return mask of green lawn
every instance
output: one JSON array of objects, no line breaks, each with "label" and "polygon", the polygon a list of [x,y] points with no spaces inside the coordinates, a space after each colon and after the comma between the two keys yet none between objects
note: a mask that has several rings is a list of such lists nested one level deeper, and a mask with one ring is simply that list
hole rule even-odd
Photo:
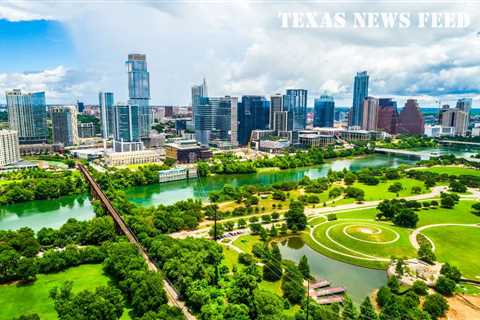
[{"label": "green lawn", "polygon": [[427,229],[422,232],[434,242],[436,248],[435,253],[439,261],[443,262],[447,262],[459,268],[465,277],[475,280],[480,280],[480,228],[456,226],[446,226]]},{"label": "green lawn", "polygon": [[254,244],[259,242],[259,236],[249,235],[245,235],[240,237],[233,242],[233,246],[234,245],[239,248],[243,251],[247,253],[252,253],[252,248]]},{"label": "green lawn", "polygon": [[357,182],[355,182],[352,186],[364,190],[365,194],[365,201],[371,201],[388,199],[392,199],[397,197],[396,193],[389,192],[388,189],[391,185],[397,182],[402,183],[403,189],[397,194],[401,197],[404,197],[413,195],[411,192],[412,187],[417,186],[422,188],[422,193],[427,193],[431,191],[425,188],[424,183],[418,180],[407,178],[402,178],[402,179],[386,181],[374,186],[367,185]]},{"label": "green lawn", "polygon": [[238,256],[239,254],[233,249],[225,245],[222,245],[224,257],[224,259],[223,263],[228,267],[230,271],[232,270],[233,266],[238,265]]},{"label": "green lawn", "polygon": [[[76,292],[87,289],[92,290],[99,286],[108,284],[109,278],[102,274],[102,265],[84,265],[72,268],[60,273],[46,275],[42,274],[38,275],[36,280],[33,284],[24,286],[10,285],[0,285],[0,319],[11,319],[27,313],[37,313],[41,319],[56,319],[57,317],[54,309],[53,302],[49,297],[49,292],[53,287],[60,286],[66,281],[74,281],[73,291]],[[128,316],[124,314],[123,319],[128,319]]]},{"label": "green lawn", "polygon": [[480,176],[480,170],[479,170],[472,168],[465,167],[459,166],[438,166],[434,167],[417,169],[423,171],[427,171],[440,174],[457,175],[455,176],[462,175],[467,175]]},{"label": "green lawn", "polygon": [[[397,227],[389,223],[374,221],[377,210],[374,208],[345,212],[336,213],[337,219],[354,219],[350,220],[338,220],[325,223],[316,228],[314,233],[315,239],[327,247],[342,253],[362,258],[362,253],[368,255],[387,259],[393,256],[400,257],[416,257],[416,252],[409,242],[410,229]],[[480,276],[480,229],[472,229],[468,231],[452,233],[453,227],[441,227],[424,230],[428,237],[432,232],[432,241],[439,241],[438,255],[440,261],[448,261],[454,264],[460,263],[465,266],[461,268],[467,277]],[[471,211],[471,206],[475,201],[461,201],[452,209],[438,208],[418,211],[419,220],[417,227],[434,224],[451,223],[469,224],[480,223],[480,217],[475,215]],[[344,232],[344,228],[350,225],[346,223],[356,224],[361,227],[370,228],[375,232],[374,227],[379,226],[395,231],[401,236],[396,242],[383,244],[360,241],[347,236]],[[386,268],[387,262],[363,260],[330,251],[314,242],[310,236],[310,230],[303,233],[303,237],[307,244],[317,251],[325,255],[344,262],[371,268]],[[393,240],[394,236],[392,231],[383,230],[382,234],[366,234],[358,227],[349,227],[346,232],[358,239],[369,241],[384,242]],[[319,217],[308,221],[311,227],[325,222],[325,218]],[[328,239],[325,232],[331,227],[329,235],[337,244]],[[344,247],[360,252],[360,254],[353,252]],[[479,261],[472,264],[468,259]],[[466,249],[472,247],[471,251]]]}]

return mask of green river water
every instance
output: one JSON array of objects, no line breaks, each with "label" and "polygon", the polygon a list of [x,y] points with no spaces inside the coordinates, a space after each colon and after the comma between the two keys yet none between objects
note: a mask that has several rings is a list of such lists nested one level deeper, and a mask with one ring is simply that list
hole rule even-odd
[{"label": "green river water", "polygon": [[[216,176],[186,181],[181,181],[131,188],[125,191],[129,200],[139,205],[146,206],[164,204],[171,204],[177,201],[192,198],[205,199],[210,191],[218,190],[226,184],[237,186],[252,184],[269,184],[285,181],[299,180],[306,176],[313,178],[324,177],[330,169],[337,171],[346,168],[355,171],[368,167],[396,167],[402,164],[410,164],[414,161],[398,157],[375,154],[359,158],[334,160],[317,167],[301,168],[278,171],[272,171],[254,174]],[[0,207],[0,230],[17,229],[26,226],[37,231],[43,227],[49,227],[58,228],[70,218],[85,220],[94,216],[93,209],[87,195],[73,197],[68,197],[52,200],[33,201]],[[303,254],[308,257],[313,274],[318,277],[328,279],[332,284],[345,286],[352,297],[357,303],[374,289],[384,284],[386,280],[385,271],[366,269],[336,261],[317,253],[304,244],[298,239],[294,239],[280,246],[283,257],[297,262]],[[455,153],[462,154],[469,151],[455,149]],[[436,151],[445,152],[451,149],[442,149]]]}]

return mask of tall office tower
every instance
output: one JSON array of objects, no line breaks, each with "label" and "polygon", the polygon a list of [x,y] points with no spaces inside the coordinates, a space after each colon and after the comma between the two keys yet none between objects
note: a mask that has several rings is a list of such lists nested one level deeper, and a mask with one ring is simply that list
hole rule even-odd
[{"label": "tall office tower", "polygon": [[238,97],[229,97],[230,99],[231,114],[230,137],[230,141],[233,146],[237,146],[238,144]]},{"label": "tall office tower", "polygon": [[363,108],[363,112],[362,110],[363,116],[361,129],[369,131],[373,131],[377,130],[378,117],[379,107],[379,101],[377,98],[371,97],[366,97],[364,101]]},{"label": "tall office tower", "polygon": [[450,109],[450,106],[447,104],[444,105],[443,104],[439,111],[438,118],[438,124],[441,125],[442,125],[443,114]]},{"label": "tall office tower", "polygon": [[46,104],[44,92],[22,94],[21,90],[17,89],[6,93],[7,109],[10,129],[17,131],[18,136],[21,144],[25,144],[46,143],[48,134]]},{"label": "tall office tower", "polygon": [[66,106],[64,107],[54,107],[50,109],[51,117],[52,121],[53,141],[55,143],[61,143],[65,146],[77,145],[79,143],[79,139],[77,123],[77,111],[75,106]]},{"label": "tall office tower", "polygon": [[468,128],[468,113],[464,111],[457,108],[454,108],[446,110],[442,113],[442,118],[441,127],[455,127],[455,135],[460,136],[465,136]]},{"label": "tall office tower", "polygon": [[469,115],[472,107],[472,98],[461,98],[463,99],[459,99],[456,104],[456,108],[467,113],[467,115]]},{"label": "tall office tower", "polygon": [[115,130],[114,135],[114,151],[117,152],[137,151],[143,149],[143,143],[141,142],[140,127],[140,107],[136,105],[116,105],[114,108]]},{"label": "tall office tower", "polygon": [[278,111],[274,113],[273,126],[271,129],[276,131],[277,132],[283,132],[287,131],[288,125],[288,112],[286,111],[282,111],[278,112]]},{"label": "tall office tower", "polygon": [[357,73],[354,79],[353,96],[353,101],[350,121],[349,124],[351,126],[358,127],[362,126],[363,122],[363,111],[364,99],[368,96],[368,92],[369,76],[367,71]]},{"label": "tall office tower", "polygon": [[286,95],[283,96],[283,110],[288,112],[288,130],[296,131],[305,129],[306,125],[307,117],[307,90],[303,89],[286,89]]},{"label": "tall office tower", "polygon": [[208,145],[210,138],[211,131],[213,128],[213,111],[208,104],[206,105],[202,105],[202,97],[208,97],[207,83],[204,77],[202,84],[192,86],[191,90],[192,108],[196,139],[200,144],[204,145]]},{"label": "tall office tower", "polygon": [[78,113],[83,113],[85,108],[85,107],[84,103],[77,100],[77,105],[76,103]]},{"label": "tall office tower", "polygon": [[323,95],[319,99],[315,99],[314,104],[314,112],[313,127],[334,127],[334,116],[335,110],[334,112],[335,104],[333,96]]},{"label": "tall office tower", "polygon": [[377,129],[386,132],[390,134],[396,134],[398,129],[398,116],[397,103],[390,98],[379,98],[379,105],[378,118]]},{"label": "tall office tower", "polygon": [[20,161],[20,154],[18,140],[18,135],[16,131],[12,130],[0,130],[0,167],[16,163],[16,162]]},{"label": "tall office tower", "polygon": [[271,105],[270,109],[269,122],[269,126],[271,130],[275,130],[274,127],[274,121],[275,113],[278,112],[282,112],[283,110],[283,96],[280,94],[276,94],[270,97],[270,105]]},{"label": "tall office tower", "polygon": [[148,138],[152,123],[152,111],[149,105],[150,95],[150,90],[149,73],[147,69],[146,55],[142,54],[129,54],[128,59],[126,63],[128,75],[129,101],[128,105],[137,105],[139,112],[139,130],[141,138]]},{"label": "tall office tower", "polygon": [[250,139],[252,130],[257,129],[264,130],[268,129],[270,103],[262,96],[242,96],[242,102],[238,106],[238,139],[239,145],[247,145]]},{"label": "tall office tower", "polygon": [[421,135],[424,133],[424,119],[416,99],[408,99],[404,107],[400,113],[399,118],[399,122],[398,133],[410,134]]},{"label": "tall office tower", "polygon": [[198,104],[200,103],[200,98],[208,96],[208,93],[206,80],[204,77],[203,80],[202,84],[192,86],[191,90],[192,106],[193,107]]},{"label": "tall office tower", "polygon": [[107,139],[113,137],[115,129],[114,128],[115,122],[114,115],[115,117],[114,110],[114,94],[111,92],[99,92],[99,101],[100,113],[102,132],[102,138]]}]

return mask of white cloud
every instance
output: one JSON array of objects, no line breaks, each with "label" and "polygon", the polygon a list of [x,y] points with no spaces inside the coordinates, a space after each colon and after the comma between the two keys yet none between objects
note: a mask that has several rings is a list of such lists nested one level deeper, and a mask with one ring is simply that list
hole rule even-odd
[{"label": "white cloud", "polygon": [[[152,102],[160,104],[188,103],[191,85],[206,77],[211,95],[271,94],[284,91],[288,86],[308,88],[311,98],[327,91],[334,95],[338,104],[348,106],[351,102],[351,88],[355,71],[368,70],[371,76],[371,94],[394,96],[402,100],[407,96],[415,96],[425,103],[435,101],[434,95],[440,95],[447,99],[454,99],[461,94],[477,98],[480,93],[480,55],[480,38],[476,36],[477,19],[480,12],[478,4],[431,3],[407,4],[380,2],[371,5],[350,3],[256,3],[243,1],[194,3],[190,2],[91,2],[73,8],[72,3],[38,3],[16,1],[0,5],[0,15],[14,20],[49,17],[60,20],[68,26],[78,52],[80,70],[65,69],[58,82],[48,83],[46,71],[38,75],[37,85],[55,89],[53,96],[71,101],[78,96],[95,103],[98,90],[113,90],[118,100],[126,100],[127,88],[124,62],[129,52],[146,52],[151,78]],[[370,30],[349,28],[337,30],[281,30],[277,12],[282,11],[410,11],[414,13],[418,11],[468,11],[472,16],[472,27],[465,30],[414,29],[404,30]],[[33,85],[31,77],[23,80]]]}]

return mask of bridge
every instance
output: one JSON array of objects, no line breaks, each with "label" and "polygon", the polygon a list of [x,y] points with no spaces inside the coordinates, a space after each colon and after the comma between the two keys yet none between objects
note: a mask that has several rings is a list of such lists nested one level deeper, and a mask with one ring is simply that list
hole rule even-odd
[{"label": "bridge", "polygon": [[[147,264],[149,270],[152,271],[159,272],[158,268],[154,262],[149,256],[135,235],[124,221],[123,219],[113,206],[108,198],[103,192],[84,165],[77,163],[78,170],[82,173],[90,187],[92,192],[92,195],[100,201],[108,214],[112,217],[119,231],[125,235],[130,243],[132,243],[137,249]],[[179,307],[187,320],[194,320],[196,319],[188,310],[183,302],[179,300],[178,294],[174,288],[166,278],[163,281],[169,304]]]},{"label": "bridge", "polygon": [[439,144],[455,145],[453,144],[469,146],[474,147],[480,147],[480,143],[476,142],[461,141],[449,140],[437,140]]},{"label": "bridge", "polygon": [[376,153],[388,154],[407,157],[412,159],[421,160],[428,160],[432,157],[437,157],[440,155],[436,153],[426,152],[421,152],[408,150],[398,149],[378,148],[374,148]]}]

